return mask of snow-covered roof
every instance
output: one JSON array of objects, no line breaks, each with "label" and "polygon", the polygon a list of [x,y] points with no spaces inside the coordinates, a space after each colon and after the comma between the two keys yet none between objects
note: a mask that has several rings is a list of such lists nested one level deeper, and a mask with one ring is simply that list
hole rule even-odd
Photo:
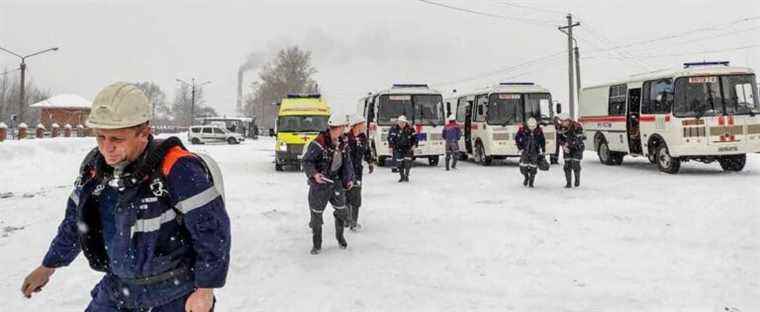
[{"label": "snow-covered roof", "polygon": [[85,109],[90,109],[92,104],[90,101],[78,95],[72,94],[62,94],[47,99],[29,106],[35,108],[62,108]]}]

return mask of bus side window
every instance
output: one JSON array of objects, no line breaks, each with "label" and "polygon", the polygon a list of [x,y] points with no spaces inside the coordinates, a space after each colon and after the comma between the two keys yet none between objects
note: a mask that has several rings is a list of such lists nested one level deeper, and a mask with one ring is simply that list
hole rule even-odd
[{"label": "bus side window", "polygon": [[659,80],[651,86],[650,99],[650,105],[652,110],[654,114],[666,114],[671,112],[673,104],[674,98],[673,80],[668,78]]},{"label": "bus side window", "polygon": [[476,97],[476,115],[475,121],[479,122],[483,122],[486,120],[487,110],[487,95],[480,95]]},{"label": "bus side window", "polygon": [[627,84],[622,84],[620,85],[615,85],[610,87],[609,91],[608,114],[611,116],[624,116],[626,111],[626,102]]},{"label": "bus side window", "polygon": [[642,95],[641,114],[652,114],[653,112],[651,105],[651,96],[650,92],[651,86],[651,82],[648,81],[643,84],[642,91]]}]

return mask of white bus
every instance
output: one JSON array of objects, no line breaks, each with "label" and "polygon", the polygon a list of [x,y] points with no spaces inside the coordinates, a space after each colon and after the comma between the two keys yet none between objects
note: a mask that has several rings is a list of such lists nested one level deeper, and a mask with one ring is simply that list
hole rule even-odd
[{"label": "white bus", "polygon": [[625,155],[646,157],[662,171],[673,174],[679,171],[681,162],[692,160],[708,163],[718,161],[725,171],[740,171],[744,168],[747,153],[760,152],[760,107],[757,96],[756,78],[751,68],[731,67],[726,61],[705,63],[688,63],[680,70],[650,74],[632,78],[626,81],[585,88],[581,95],[579,109],[587,138],[586,148],[597,152],[602,163],[608,165],[620,165]]},{"label": "white bus", "polygon": [[442,136],[442,130],[445,123],[445,115],[441,93],[423,84],[395,84],[389,89],[371,94],[359,100],[357,113],[367,118],[368,126],[368,136],[371,148],[378,160],[378,164],[382,166],[392,157],[387,138],[390,128],[395,125],[398,116],[405,115],[417,132],[418,146],[414,152],[414,158],[427,158],[430,166],[437,166],[441,157],[445,152],[445,146]]},{"label": "white bus", "polygon": [[553,123],[552,97],[550,91],[534,83],[528,82],[507,82],[465,94],[456,94],[447,100],[447,108],[455,111],[457,122],[463,130],[463,137],[460,143],[461,159],[471,157],[478,163],[485,166],[490,165],[494,159],[501,159],[520,156],[515,141],[515,137],[519,129],[526,120],[533,117],[542,124],[546,140],[546,150],[547,154],[554,153],[556,144],[556,130]]}]

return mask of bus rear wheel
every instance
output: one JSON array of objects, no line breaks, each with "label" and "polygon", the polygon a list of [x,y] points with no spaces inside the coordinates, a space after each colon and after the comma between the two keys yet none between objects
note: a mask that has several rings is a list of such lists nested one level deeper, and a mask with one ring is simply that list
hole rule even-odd
[{"label": "bus rear wheel", "polygon": [[746,163],[746,154],[742,154],[740,155],[723,156],[719,159],[720,167],[725,171],[737,172],[742,171]]},{"label": "bus rear wheel", "polygon": [[607,142],[602,138],[598,144],[597,150],[597,154],[599,159],[602,164],[610,166],[619,165],[622,163],[622,157],[621,153],[611,151]]},{"label": "bus rear wheel", "polygon": [[657,165],[660,171],[670,174],[676,174],[680,169],[681,162],[679,158],[671,156],[667,147],[665,144],[659,144],[656,150]]}]

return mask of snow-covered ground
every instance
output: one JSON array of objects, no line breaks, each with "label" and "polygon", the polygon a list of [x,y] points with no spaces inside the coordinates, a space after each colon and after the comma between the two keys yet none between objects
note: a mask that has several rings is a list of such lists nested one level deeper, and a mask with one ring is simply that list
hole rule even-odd
[{"label": "snow-covered ground", "polygon": [[[453,173],[421,164],[412,171],[411,183],[400,185],[386,167],[366,177],[361,221],[366,227],[362,233],[348,233],[349,250],[338,250],[331,225],[326,227],[324,253],[311,256],[305,178],[301,172],[274,172],[272,161],[272,140],[266,138],[236,146],[220,145],[191,146],[192,150],[207,152],[219,160],[225,176],[229,212],[233,223],[233,257],[227,286],[218,292],[218,311],[760,311],[760,155],[752,155],[744,173],[724,173],[715,165],[685,164],[680,175],[661,174],[643,159],[627,159],[621,167],[602,167],[591,152],[583,164],[583,188],[570,190],[562,188],[564,182],[560,166],[539,174],[536,189],[524,189],[514,161],[486,168],[463,162]],[[72,266],[58,271],[44,291],[29,301],[18,292],[22,278],[39,263],[64,213],[64,204],[81,158],[95,144],[93,139],[69,139],[0,143],[0,198],[0,221],[0,311],[82,311],[89,300],[89,291],[100,276],[89,270],[82,256]],[[325,215],[326,224],[332,224],[330,209]]]}]

